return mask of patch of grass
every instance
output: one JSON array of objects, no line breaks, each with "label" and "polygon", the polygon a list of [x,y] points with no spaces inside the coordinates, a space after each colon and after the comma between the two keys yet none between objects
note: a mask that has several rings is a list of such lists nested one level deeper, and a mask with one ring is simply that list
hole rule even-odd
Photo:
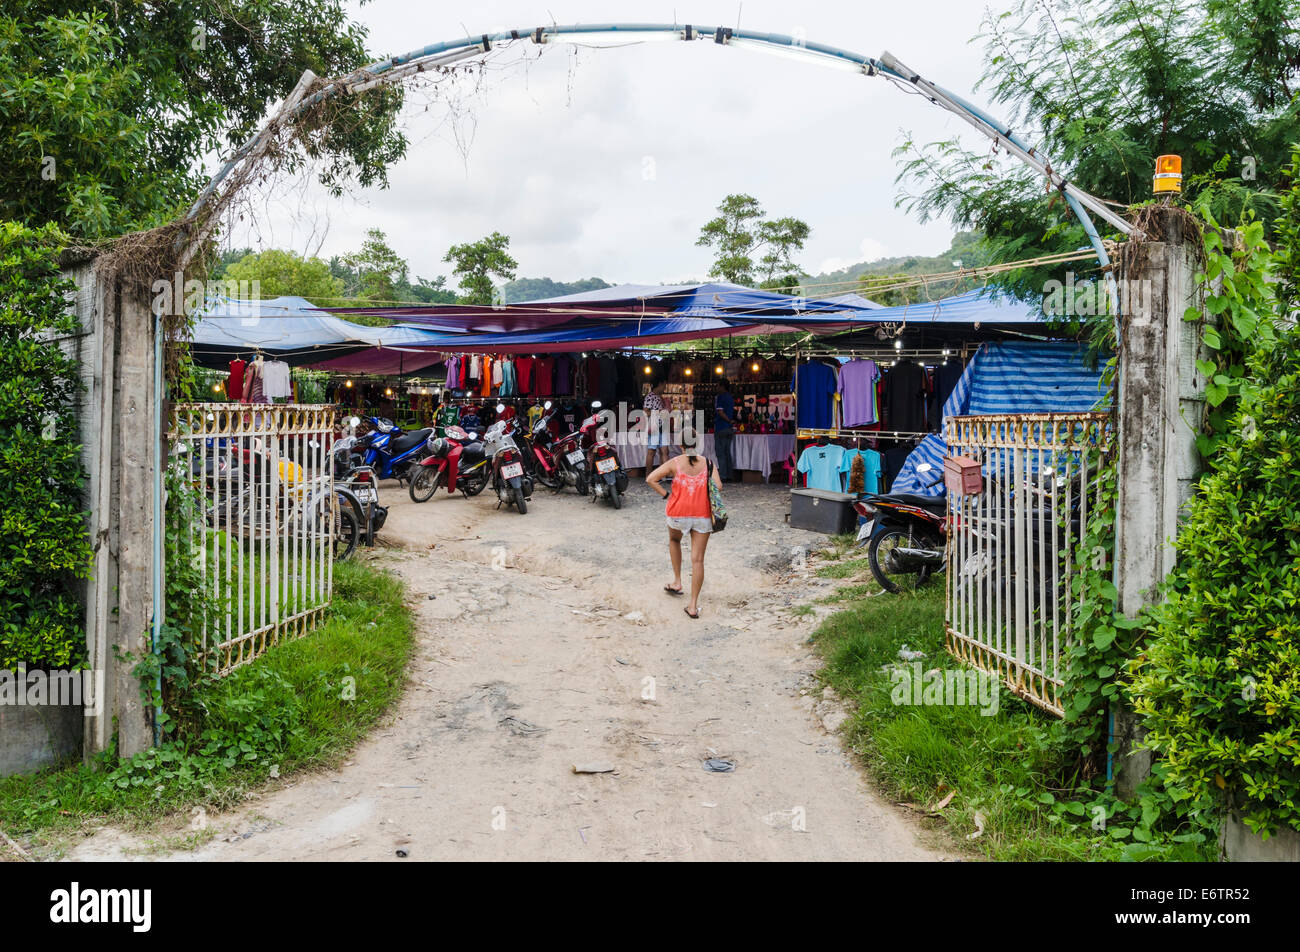
[{"label": "patch of grass", "polygon": [[815,574],[820,578],[839,579],[854,577],[870,572],[869,560],[865,557],[846,561],[837,561],[817,569]]},{"label": "patch of grass", "polygon": [[[826,661],[821,678],[858,707],[845,735],[883,788],[896,799],[931,810],[951,793],[954,797],[941,813],[960,844],[997,860],[1058,860],[1146,858],[1151,850],[1166,859],[1206,859],[1203,845],[1171,840],[1160,846],[1125,843],[1130,829],[1117,820],[1104,834],[1091,829],[1092,814],[1079,801],[1100,796],[1090,791],[1077,791],[1073,751],[1059,720],[1001,690],[994,714],[982,714],[977,695],[972,703],[911,704],[914,699],[909,675],[915,670],[897,658],[902,646],[925,652],[920,671],[969,672],[944,650],[944,594],[942,586],[931,586],[919,592],[863,598],[845,597],[845,608],[826,619],[812,638]],[[984,832],[974,840],[962,840],[982,826]]]},{"label": "patch of grass", "polygon": [[108,753],[91,765],[79,764],[30,776],[0,779],[0,827],[10,834],[43,837],[92,822],[116,822],[137,828],[162,816],[199,807],[219,810],[238,802],[248,789],[295,771],[334,764],[372,728],[403,692],[406,666],[414,647],[414,616],[403,600],[403,586],[395,576],[358,560],[335,565],[335,594],[324,625],[305,637],[273,647],[263,657],[202,690],[199,699],[205,714],[201,728],[125,761]]}]

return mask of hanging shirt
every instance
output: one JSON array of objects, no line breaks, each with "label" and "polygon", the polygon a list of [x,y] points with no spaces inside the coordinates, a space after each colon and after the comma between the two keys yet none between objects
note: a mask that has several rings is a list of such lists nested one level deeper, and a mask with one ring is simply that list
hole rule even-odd
[{"label": "hanging shirt", "polygon": [[833,427],[833,398],[838,386],[835,370],[818,360],[798,364],[791,388],[796,394],[797,425],[804,428],[829,429]]},{"label": "hanging shirt", "polygon": [[873,360],[851,360],[840,368],[838,391],[841,395],[843,427],[851,427],[868,425],[878,422],[875,385],[881,373]]},{"label": "hanging shirt", "polygon": [[[614,358],[606,356],[598,358],[599,375],[597,394],[604,407],[615,408],[618,402],[618,370]],[[629,410],[633,407],[635,403],[629,403]]]},{"label": "hanging shirt", "polygon": [[237,358],[229,363],[229,372],[225,388],[228,399],[237,402],[242,400],[244,373],[246,362]]},{"label": "hanging shirt", "polygon": [[549,396],[553,394],[554,368],[555,362],[552,357],[538,358],[533,366],[533,380],[532,393],[538,396]]},{"label": "hanging shirt", "polygon": [[530,395],[534,392],[533,387],[533,372],[535,359],[531,357],[517,357],[514,363],[517,382],[517,391],[519,395]]},{"label": "hanging shirt", "polygon": [[553,377],[553,388],[551,392],[555,395],[566,396],[573,394],[572,379],[573,360],[567,355],[562,354],[554,360]]},{"label": "hanging shirt", "polygon": [[862,492],[871,493],[880,493],[880,478],[882,470],[882,458],[878,452],[871,450],[850,449],[844,453],[839,469],[844,476],[844,484],[846,488],[850,486],[848,475],[851,471],[854,460],[860,458],[863,464],[864,472],[864,484]]},{"label": "hanging shirt", "polygon": [[453,356],[446,360],[446,370],[445,389],[459,389],[459,365],[460,361],[457,357]]},{"label": "hanging shirt", "polygon": [[263,392],[267,399],[287,398],[291,395],[290,378],[290,369],[287,363],[277,360],[263,362]]},{"label": "hanging shirt", "polygon": [[841,469],[844,453],[844,447],[834,444],[820,445],[813,444],[808,446],[799,457],[797,468],[799,472],[807,474],[807,488],[843,492]]},{"label": "hanging shirt", "polygon": [[884,376],[885,396],[889,410],[889,429],[897,431],[921,433],[926,431],[926,394],[925,389],[926,379],[923,367],[913,360],[903,359]]}]

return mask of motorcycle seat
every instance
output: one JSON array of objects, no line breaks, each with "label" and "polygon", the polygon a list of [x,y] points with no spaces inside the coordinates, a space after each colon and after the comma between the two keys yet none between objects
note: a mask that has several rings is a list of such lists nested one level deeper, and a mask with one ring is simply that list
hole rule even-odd
[{"label": "motorcycle seat", "polygon": [[417,446],[422,445],[433,432],[433,428],[426,428],[403,434],[390,443],[390,450],[393,456],[398,456]]},{"label": "motorcycle seat", "polygon": [[465,467],[483,459],[485,455],[485,451],[484,444],[480,441],[475,441],[464,446],[462,450],[460,465]]},{"label": "motorcycle seat", "polygon": [[908,493],[899,493],[897,494],[880,494],[868,497],[868,502],[875,501],[889,502],[898,504],[914,506],[934,510],[941,510],[946,508],[946,499],[942,496],[930,496]]}]

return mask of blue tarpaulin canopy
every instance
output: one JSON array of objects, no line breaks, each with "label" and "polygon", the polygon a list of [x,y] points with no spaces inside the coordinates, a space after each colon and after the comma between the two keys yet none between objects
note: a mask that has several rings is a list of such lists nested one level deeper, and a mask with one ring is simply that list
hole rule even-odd
[{"label": "blue tarpaulin canopy", "polygon": [[377,327],[354,324],[316,307],[302,297],[280,297],[262,301],[245,301],[223,298],[209,301],[200,312],[191,337],[191,350],[199,365],[219,368],[238,356],[248,357],[258,353],[296,365],[310,364],[375,348],[421,349],[439,335],[424,329],[408,327]]},{"label": "blue tarpaulin canopy", "polygon": [[[1060,342],[1011,341],[985,343],[977,351],[942,408],[942,417],[1022,413],[1077,412],[1093,410],[1106,395],[1101,388],[1101,367],[1089,367],[1086,348],[1080,344]],[[944,493],[943,487],[930,485],[940,478],[947,447],[942,435],[928,434],[909,455],[889,491],[938,496]],[[932,470],[918,474],[917,465],[929,463]]]}]

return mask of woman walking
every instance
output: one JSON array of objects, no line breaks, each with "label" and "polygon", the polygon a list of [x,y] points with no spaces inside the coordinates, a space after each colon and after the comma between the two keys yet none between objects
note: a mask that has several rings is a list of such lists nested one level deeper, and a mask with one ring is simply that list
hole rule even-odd
[{"label": "woman walking", "polygon": [[[690,600],[684,611],[692,618],[699,618],[698,601],[704,578],[704,557],[712,527],[712,512],[708,484],[710,480],[721,489],[719,474],[706,459],[692,452],[671,458],[648,475],[645,481],[667,500],[666,511],[669,536],[669,553],[673,574],[673,582],[664,588],[671,595],[683,595],[681,541],[684,534],[690,532],[691,568],[691,583]],[[673,477],[671,494],[661,487],[660,481],[669,475]]]}]

